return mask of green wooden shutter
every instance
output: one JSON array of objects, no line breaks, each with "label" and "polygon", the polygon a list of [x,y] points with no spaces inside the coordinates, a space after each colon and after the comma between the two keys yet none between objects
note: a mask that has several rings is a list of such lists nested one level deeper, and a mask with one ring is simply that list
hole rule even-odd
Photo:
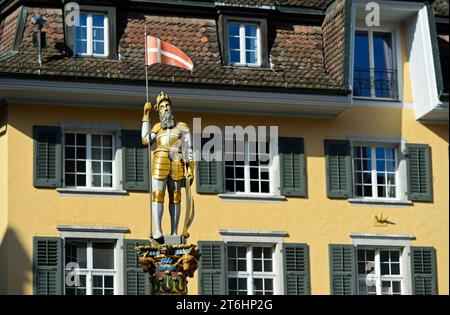
[{"label": "green wooden shutter", "polygon": [[199,295],[222,295],[226,294],[226,271],[225,266],[226,262],[225,251],[225,243],[220,241],[199,241],[198,245],[201,254],[198,271],[199,273]]},{"label": "green wooden shutter", "polygon": [[415,201],[432,201],[432,182],[431,159],[430,147],[425,144],[406,144],[407,173],[408,181],[408,199]]},{"label": "green wooden shutter", "polygon": [[149,187],[148,178],[148,165],[149,163],[148,148],[142,144],[141,135],[141,131],[129,130],[122,130],[123,163],[123,189],[127,190],[144,191],[148,191]]},{"label": "green wooden shutter", "polygon": [[346,245],[330,244],[329,247],[330,273],[330,286],[331,294],[336,295],[357,295],[356,263],[356,247],[352,245]]},{"label": "green wooden shutter", "polygon": [[327,181],[327,196],[330,198],[348,198],[352,197],[352,178],[351,155],[351,151],[350,142],[345,140],[325,140],[325,146]]},{"label": "green wooden shutter", "polygon": [[431,247],[411,247],[412,280],[413,295],[437,295],[436,263],[436,258],[435,249]]},{"label": "green wooden shutter", "polygon": [[123,254],[124,258],[124,291],[125,295],[146,295],[150,294],[150,287],[148,274],[143,271],[135,251],[135,247],[140,246],[149,245],[149,241],[145,240],[124,240],[124,250]]},{"label": "green wooden shutter", "polygon": [[62,157],[61,134],[61,130],[59,127],[45,126],[34,126],[33,130],[34,148],[34,177],[33,181],[35,187],[61,187],[62,183]]},{"label": "green wooden shutter", "polygon": [[61,295],[63,292],[63,273],[62,266],[63,262],[62,253],[62,240],[57,237],[33,237],[33,293],[36,295]]},{"label": "green wooden shutter", "polygon": [[310,286],[309,263],[309,250],[307,244],[290,244],[288,243],[283,245],[284,275],[285,275],[285,295],[306,295],[310,294]]},{"label": "green wooden shutter", "polygon": [[305,166],[304,143],[304,138],[291,138],[281,137],[279,140],[279,149],[280,171],[281,194],[287,196],[299,196],[303,197],[306,196],[306,175]]},{"label": "green wooden shutter", "polygon": [[[224,188],[224,184],[223,171],[224,165],[223,161],[205,161],[202,153],[201,160],[197,162],[196,169],[196,187],[197,193],[204,193],[215,194],[222,193]],[[201,146],[203,150],[203,145],[210,139],[201,138],[202,144]]]}]

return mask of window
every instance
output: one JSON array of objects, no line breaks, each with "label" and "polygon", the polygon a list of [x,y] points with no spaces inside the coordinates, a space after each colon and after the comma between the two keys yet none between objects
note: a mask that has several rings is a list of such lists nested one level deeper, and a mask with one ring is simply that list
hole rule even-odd
[{"label": "window", "polygon": [[225,188],[227,192],[242,193],[247,193],[268,194],[272,192],[271,185],[271,158],[270,141],[260,143],[245,141],[234,141],[226,141],[225,146]]},{"label": "window", "polygon": [[96,13],[80,12],[79,19],[79,25],[75,25],[75,40],[74,51],[76,55],[89,56],[94,56],[103,57],[108,56],[108,18],[106,14]]},{"label": "window", "polygon": [[355,197],[366,198],[377,198],[394,199],[399,198],[398,185],[398,167],[397,148],[393,146],[385,146],[355,145],[353,148],[353,180]]},{"label": "window", "polygon": [[236,65],[261,65],[260,40],[260,29],[259,24],[253,23],[246,23],[230,22],[228,25],[228,31],[229,63]]},{"label": "window", "polygon": [[354,49],[354,61],[353,84],[353,95],[359,97],[399,99],[397,74],[393,32],[388,32],[365,30],[359,30],[355,32]]},{"label": "window", "polygon": [[[116,287],[115,282],[116,275],[115,256],[115,242],[98,240],[98,241],[75,239],[65,240],[65,272],[66,276],[65,287],[65,295],[114,295]],[[75,271],[79,281],[68,282],[66,278],[73,279],[68,274]],[[77,268],[73,269],[72,264],[76,264]]]},{"label": "window", "polygon": [[260,245],[256,246],[248,245],[230,245],[227,247],[228,277],[228,291],[229,295],[273,295],[275,284],[274,259],[274,246],[264,246]]},{"label": "window", "polygon": [[404,283],[402,274],[401,253],[401,249],[383,248],[358,248],[357,252],[358,268],[358,289],[360,295],[401,295],[404,290]]},{"label": "window", "polygon": [[115,150],[114,145],[115,139],[112,134],[104,133],[65,132],[64,137],[64,177],[65,187],[73,187],[100,188],[111,189],[115,188],[116,175],[114,175],[116,171],[114,154]]}]

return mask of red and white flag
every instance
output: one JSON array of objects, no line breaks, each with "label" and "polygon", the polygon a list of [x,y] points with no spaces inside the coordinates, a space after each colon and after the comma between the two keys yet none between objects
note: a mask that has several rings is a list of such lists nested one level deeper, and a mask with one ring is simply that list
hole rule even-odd
[{"label": "red and white flag", "polygon": [[146,65],[149,66],[156,63],[161,63],[174,66],[183,68],[193,72],[193,63],[189,57],[182,51],[175,46],[150,35],[147,35],[146,42]]}]

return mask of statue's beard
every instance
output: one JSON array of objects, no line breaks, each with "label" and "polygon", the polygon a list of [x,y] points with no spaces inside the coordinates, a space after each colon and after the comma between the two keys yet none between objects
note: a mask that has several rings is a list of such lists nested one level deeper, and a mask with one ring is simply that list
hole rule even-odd
[{"label": "statue's beard", "polygon": [[173,115],[171,111],[166,111],[168,112],[164,112],[161,116],[160,114],[160,122],[161,126],[163,129],[172,128],[176,126],[176,123],[174,119]]}]

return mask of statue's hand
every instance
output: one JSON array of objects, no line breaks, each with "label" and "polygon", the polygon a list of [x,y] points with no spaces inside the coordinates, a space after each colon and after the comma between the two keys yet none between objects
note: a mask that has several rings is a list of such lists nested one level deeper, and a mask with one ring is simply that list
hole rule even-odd
[{"label": "statue's hand", "polygon": [[141,120],[145,121],[149,121],[147,120],[149,119],[152,108],[152,106],[150,102],[146,102],[144,106],[143,115],[143,119]]}]

